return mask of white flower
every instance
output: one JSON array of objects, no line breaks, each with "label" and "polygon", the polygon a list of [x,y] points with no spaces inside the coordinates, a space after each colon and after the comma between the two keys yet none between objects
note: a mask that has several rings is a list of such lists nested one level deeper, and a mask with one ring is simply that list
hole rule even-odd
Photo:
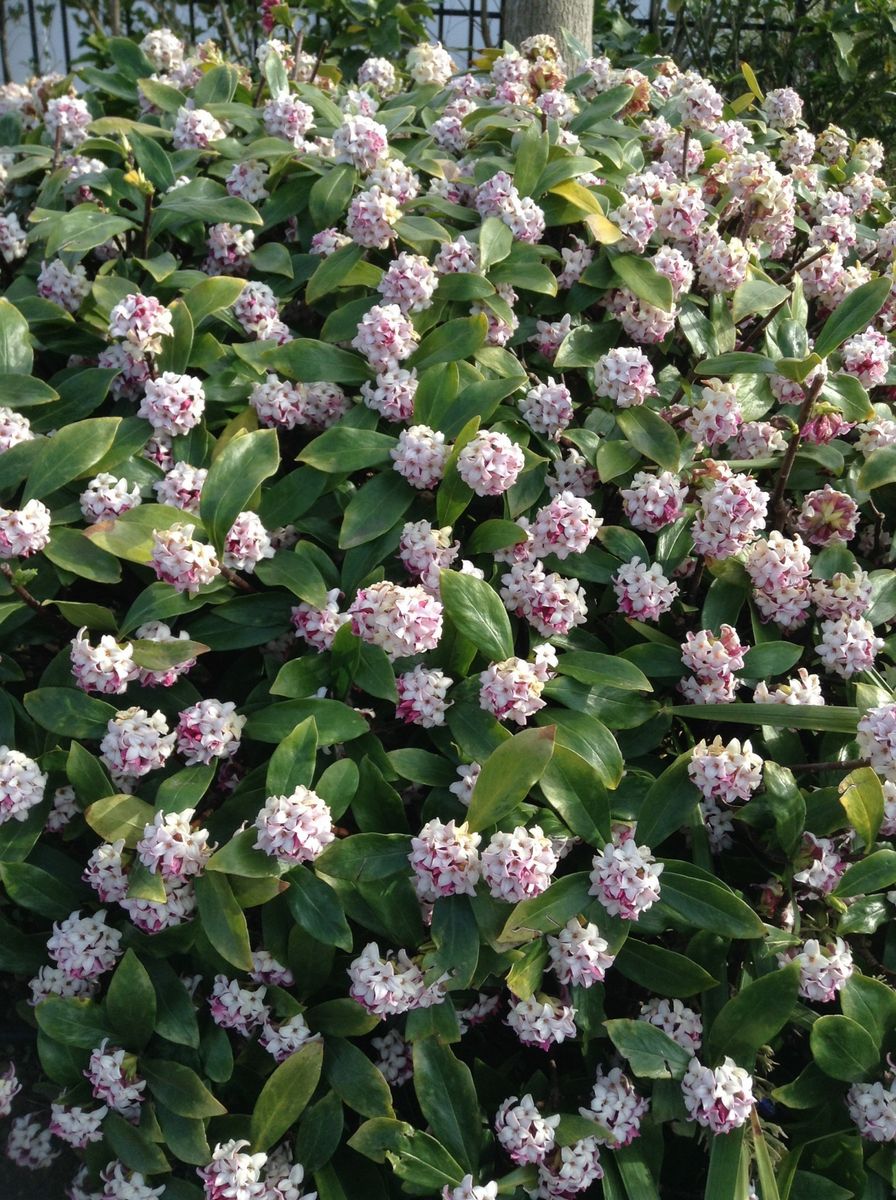
[{"label": "white flower", "polygon": [[23,822],[31,809],[43,800],[48,776],[41,771],[37,762],[18,751],[0,745],[0,825],[12,820]]},{"label": "white flower", "polygon": [[317,794],[299,784],[289,796],[280,795],[268,797],[253,824],[259,835],[254,847],[284,863],[295,864],[313,861],[334,838],[330,808]]}]

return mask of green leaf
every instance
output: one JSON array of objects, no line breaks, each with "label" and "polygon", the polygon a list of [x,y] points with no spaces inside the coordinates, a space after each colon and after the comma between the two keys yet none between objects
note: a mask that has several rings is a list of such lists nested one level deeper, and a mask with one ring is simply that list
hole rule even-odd
[{"label": "green leaf", "polygon": [[679,464],[681,449],[678,437],[673,428],[656,413],[643,406],[616,411],[615,416],[617,425],[627,439],[639,452],[664,469],[676,471]]},{"label": "green leaf", "polygon": [[257,741],[279,743],[291,732],[298,723],[309,717],[313,717],[317,728],[319,745],[324,746],[346,742],[367,733],[368,725],[363,716],[339,701],[314,698],[292,700],[275,704],[250,714],[245,730],[247,736]]},{"label": "green leaf", "polygon": [[43,498],[72,480],[87,475],[92,467],[101,460],[110,448],[121,421],[120,417],[104,417],[80,421],[64,426],[44,445],[40,458],[28,477],[23,494],[24,503],[33,498]]},{"label": "green leaf", "polygon": [[791,771],[771,761],[766,761],[763,775],[766,792],[771,802],[778,841],[787,855],[795,854],[802,839],[806,820],[806,802]]},{"label": "green leaf", "polygon": [[689,775],[690,752],[682,755],[658,777],[649,789],[642,803],[638,816],[637,836],[639,842],[655,848],[688,822],[697,805],[698,793]]},{"label": "green leaf", "polygon": [[432,958],[432,966],[441,973],[447,972],[451,977],[446,986],[448,990],[464,989],[469,987],[476,969],[480,946],[479,934],[469,897],[462,895],[439,897],[435,902],[431,926],[436,952]]},{"label": "green leaf", "polygon": [[345,510],[339,536],[339,549],[346,549],[367,544],[393,528],[402,518],[414,499],[414,491],[399,474],[392,472],[387,472],[376,475],[355,492]]},{"label": "green leaf", "polygon": [[862,860],[850,865],[841,877],[833,893],[842,898],[866,895],[891,888],[896,882],[896,851],[887,848],[874,851]]},{"label": "green leaf", "polygon": [[536,723],[540,726],[547,726],[553,723],[556,727],[556,742],[577,753],[593,766],[605,787],[615,789],[621,780],[624,767],[622,755],[616,740],[603,723],[588,713],[563,709],[549,708],[536,715]]},{"label": "green leaf", "polygon": [[890,446],[884,446],[872,452],[865,461],[858,474],[857,486],[863,491],[869,492],[875,489],[896,482],[896,447]]},{"label": "green leaf", "polygon": [[[591,846],[601,847],[610,841],[611,829],[609,798],[598,773],[591,763],[564,746],[557,745],[541,776],[539,783],[541,790],[548,802],[575,835]],[[503,744],[510,747],[515,739]]]},{"label": "green leaf", "polygon": [[500,218],[492,216],[486,218],[481,227],[479,237],[480,259],[480,269],[483,274],[487,273],[493,265],[506,259],[513,248],[513,236],[510,229]]},{"label": "green leaf", "polygon": [[154,820],[154,808],[134,795],[122,794],[115,794],[96,801],[85,810],[85,818],[89,826],[107,842],[112,842],[123,839],[127,848],[133,849],[144,834],[144,828]]},{"label": "green leaf", "polygon": [[356,471],[377,467],[392,467],[390,452],[397,444],[397,438],[374,431],[338,426],[329,429],[311,441],[300,453],[297,460],[325,472],[333,474],[348,474]]},{"label": "green leaf", "polygon": [[80,801],[85,804],[90,804],[111,794],[114,788],[105,770],[97,759],[77,742],[73,741],[70,745],[66,762],[66,774]]},{"label": "green leaf", "polygon": [[748,679],[765,680],[787,672],[800,660],[804,648],[796,644],[782,641],[770,641],[755,645],[744,655],[744,667],[737,673]]},{"label": "green leaf", "polygon": [[195,1007],[184,983],[169,964],[163,959],[147,957],[143,965],[150,977],[156,996],[156,1031],[159,1036],[177,1045],[199,1048],[200,1040]]},{"label": "green leaf", "polygon": [[205,318],[230,308],[239,296],[245,286],[245,280],[222,276],[217,276],[203,280],[190,289],[183,297],[183,302],[192,321],[191,330],[198,327]]},{"label": "green leaf", "polygon": [[703,376],[727,376],[743,374],[750,375],[772,375],[777,373],[778,366],[776,362],[767,356],[756,353],[741,351],[733,351],[706,359],[698,364],[695,369],[697,374]]},{"label": "green leaf", "polygon": [[374,1118],[363,1123],[349,1140],[349,1146],[376,1162],[383,1163],[388,1158],[396,1175],[407,1182],[415,1192],[434,1195],[440,1194],[444,1186],[451,1188],[460,1183],[465,1172],[463,1168],[436,1139],[404,1122],[385,1118]]},{"label": "green leaf", "polygon": [[850,823],[863,840],[866,854],[873,848],[884,816],[884,797],[882,785],[875,771],[868,767],[862,767],[853,771],[842,780],[838,786],[839,800]]},{"label": "green leaf", "polygon": [[[502,743],[483,764],[472,794],[467,821],[471,830],[477,831],[493,825],[522,802],[542,776],[554,750],[554,728],[550,727],[525,730]],[[466,580],[472,577],[457,576]],[[443,581],[447,573],[442,572]]]},{"label": "green leaf", "polygon": [[530,121],[526,126],[522,135],[516,143],[513,176],[514,184],[522,196],[531,196],[548,161],[550,142],[548,134],[537,121]]},{"label": "green leaf", "polygon": [[682,1079],[691,1060],[691,1054],[657,1027],[644,1020],[617,1019],[604,1022],[604,1026],[611,1041],[621,1055],[627,1059],[634,1074],[641,1077],[655,1079]]},{"label": "green leaf", "polygon": [[28,713],[40,727],[54,733],[76,738],[101,738],[105,734],[108,721],[114,717],[116,710],[108,703],[94,699],[73,688],[46,687],[27,693],[24,698],[24,706]]},{"label": "green leaf", "polygon": [[838,348],[842,343],[855,334],[864,331],[888,299],[892,281],[885,275],[862,285],[850,292],[827,320],[815,340],[814,352],[824,358]]},{"label": "green leaf", "polygon": [[28,321],[10,301],[4,297],[0,297],[0,375],[14,374],[30,376],[33,365],[33,353],[29,331]]},{"label": "green leaf", "polygon": [[872,1034],[851,1018],[837,1014],[820,1016],[811,1027],[810,1044],[814,1060],[824,1073],[832,1078],[847,1082],[866,1081],[878,1067],[880,1050]]},{"label": "green leaf", "polygon": [[332,292],[347,282],[347,278],[362,258],[364,251],[362,247],[356,244],[348,244],[320,261],[305,287],[305,302],[310,305]]},{"label": "green leaf", "polygon": [[315,862],[315,868],[318,874],[351,881],[356,883],[382,880],[399,873],[407,872],[410,849],[410,837],[402,834],[363,833],[331,842]]},{"label": "green leaf", "polygon": [[65,252],[84,253],[136,227],[132,221],[103,211],[96,203],[85,203],[76,206],[66,213],[54,213],[46,244],[46,257],[49,261]]},{"label": "green leaf", "polygon": [[[173,1113],[162,1105],[157,1105],[155,1112],[166,1144],[173,1155],[180,1161],[195,1166],[204,1166],[210,1161],[212,1152],[205,1135],[205,1124],[201,1119],[184,1117]],[[226,1036],[222,1030],[217,1031],[226,1041]]]},{"label": "green leaf", "polygon": [[854,971],[839,992],[839,998],[843,1014],[859,1024],[881,1042],[896,1028],[896,995],[891,987],[879,980]]},{"label": "green leaf", "polygon": [[572,917],[582,912],[592,901],[588,872],[579,872],[556,879],[541,895],[520,902],[515,906],[498,935],[497,941],[503,946],[523,944],[544,933],[555,933],[564,927]]},{"label": "green leaf", "polygon": [[53,874],[29,863],[18,861],[0,862],[0,879],[10,900],[20,907],[39,914],[52,920],[58,920],[66,917],[84,901],[84,893]]},{"label": "green leaf", "polygon": [[245,433],[232,439],[213,462],[202,490],[200,505],[200,516],[212,542],[220,552],[235,518],[244,509],[263,480],[275,474],[279,465],[279,445],[276,431],[271,429]]},{"label": "green leaf", "polygon": [[578,367],[591,367],[616,343],[618,336],[618,327],[615,322],[611,321],[596,325],[586,324],[575,327],[566,335],[553,360],[554,367],[559,371]]},{"label": "green leaf", "polygon": [[494,661],[503,661],[513,655],[513,637],[507,611],[494,589],[484,580],[462,573],[443,570],[440,574],[440,592],[446,615],[460,634],[474,645],[487,658]]},{"label": "green leaf", "polygon": [[205,795],[214,779],[216,764],[198,764],[183,769],[163,780],[156,793],[155,800],[156,807],[172,812],[181,812],[188,808],[195,808],[199,801]]},{"label": "green leaf", "polygon": [[51,541],[43,552],[44,556],[55,565],[77,576],[102,584],[115,584],[121,580],[121,567],[116,558],[91,540],[83,531],[56,525],[52,530]]},{"label": "green leaf", "polygon": [[732,319],[737,325],[746,317],[752,315],[766,315],[789,299],[790,293],[789,288],[761,279],[748,279],[735,290],[732,300]]},{"label": "green leaf", "polygon": [[128,135],[128,140],[133,150],[138,165],[158,191],[164,192],[175,183],[175,175],[170,157],[158,144],[154,139],[131,130]]},{"label": "green leaf", "polygon": [[711,1139],[708,1174],[704,1194],[704,1200],[717,1200],[722,1196],[732,1200],[747,1200],[748,1192],[744,1187],[745,1180],[744,1173],[748,1163],[744,1155],[744,1144],[745,1126],[741,1126],[726,1135],[715,1136]]},{"label": "green leaf", "polygon": [[769,1151],[755,1106],[751,1111],[750,1116],[753,1138],[754,1155],[761,1193],[763,1200],[780,1200],[780,1195]]},{"label": "green leaf", "polygon": [[302,1163],[307,1173],[313,1173],[329,1162],[343,1140],[344,1128],[343,1106],[335,1092],[330,1091],[319,1101],[306,1109],[301,1119],[295,1145],[295,1160]]},{"label": "green leaf", "polygon": [[147,971],[132,949],[128,949],[117,966],[110,982],[106,1002],[108,1016],[126,1047],[140,1050],[154,1033],[156,1018],[156,996],[152,981]]},{"label": "green leaf", "polygon": [[302,382],[315,382],[319,381],[357,385],[371,379],[372,373],[365,360],[357,354],[323,342],[305,338],[299,338],[266,352],[263,361],[265,367],[290,379]]},{"label": "green leaf", "polygon": [[42,380],[22,374],[6,373],[3,381],[4,387],[9,389],[9,396],[13,398],[16,410],[28,407],[42,405],[59,399],[58,393]]},{"label": "green leaf", "polygon": [[326,945],[333,945],[345,951],[351,951],[353,938],[337,893],[308,867],[300,865],[285,876],[290,885],[286,897],[290,912],[297,923],[314,938]]},{"label": "green leaf", "polygon": [[268,795],[289,795],[299,786],[310,787],[314,776],[317,751],[317,730],[312,716],[298,724],[295,728],[279,745],[270,757],[266,775],[266,788]]},{"label": "green leaf", "polygon": [[342,164],[329,168],[313,185],[309,194],[309,207],[311,220],[315,229],[324,229],[331,226],[344,216],[351,198],[357,176],[354,168],[350,165]]},{"label": "green leaf", "polygon": [[241,970],[251,971],[253,967],[248,931],[245,917],[226,877],[218,872],[210,872],[195,879],[195,887],[198,911],[205,932],[211,944],[224,959]]},{"label": "green leaf", "polygon": [[470,357],[485,344],[488,326],[485,314],[478,314],[473,316],[453,319],[442,323],[424,337],[417,349],[408,361],[408,366],[420,371],[435,364],[459,362]]},{"label": "green leaf", "polygon": [[752,1070],[757,1051],[768,1042],[784,1027],[791,1015],[797,1002],[800,977],[799,964],[792,963],[761,977],[741,988],[725,1005],[712,1024],[707,1046],[708,1060],[718,1064],[727,1054],[740,1065]]},{"label": "green leaf", "polygon": [[390,1089],[382,1074],[360,1048],[341,1038],[329,1037],[326,1044],[324,1071],[330,1085],[349,1108],[365,1117],[394,1116]]},{"label": "green leaf", "polygon": [[194,325],[191,313],[185,301],[175,299],[169,307],[174,335],[165,337],[162,350],[156,361],[157,372],[169,371],[185,373],[189,364],[194,340]]},{"label": "green leaf", "polygon": [[634,690],[653,691],[652,685],[646,675],[635,665],[614,655],[583,651],[571,651],[563,654],[559,659],[558,669],[561,674],[566,675],[585,683],[625,690]]},{"label": "green leaf", "polygon": [[307,551],[307,543],[299,543],[294,550],[282,550],[270,559],[261,560],[256,566],[255,575],[263,583],[272,587],[281,586],[286,588],[299,598],[315,607],[324,608],[327,603],[327,585],[317,565]]},{"label": "green leaf", "polygon": [[226,1115],[226,1110],[205,1086],[194,1070],[180,1063],[170,1060],[141,1058],[139,1062],[139,1073],[146,1079],[149,1090],[159,1102],[178,1115],[191,1118],[204,1118]]},{"label": "green leaf", "polygon": [[857,423],[873,419],[873,411],[867,391],[855,376],[842,374],[828,376],[819,395],[819,401],[833,404],[848,421]]},{"label": "green leaf", "polygon": [[268,1150],[287,1132],[304,1110],[314,1092],[321,1074],[323,1059],[323,1044],[319,1041],[307,1043],[278,1066],[266,1082],[252,1112],[250,1134],[253,1150],[259,1152]]},{"label": "green leaf", "polygon": [[93,1050],[103,1039],[113,1036],[101,1009],[94,1001],[77,998],[50,996],[36,1006],[34,1011],[39,1029],[50,1038],[64,1045]]},{"label": "green leaf", "polygon": [[717,982],[707,971],[686,956],[652,943],[648,943],[629,937],[617,954],[614,965],[625,977],[657,994],[679,998],[685,998],[715,986]]},{"label": "green leaf", "polygon": [[210,649],[205,644],[187,639],[175,639],[163,642],[137,639],[131,642],[134,663],[145,669],[161,672],[180,665],[198,657]]},{"label": "green leaf", "polygon": [[764,925],[756,913],[720,881],[687,864],[667,862],[660,879],[661,904],[689,925],[726,937],[741,939],[762,938],[765,934]]},{"label": "green leaf", "polygon": [[734,703],[732,704],[674,705],[664,709],[668,714],[689,719],[740,724],[757,728],[764,725],[776,728],[791,728],[830,732],[855,734],[860,714],[856,708],[828,706],[799,706],[751,703]]},{"label": "green leaf", "polygon": [[479,1161],[481,1140],[479,1104],[470,1069],[455,1057],[450,1048],[431,1040],[416,1042],[413,1048],[414,1088],[423,1116],[436,1137],[456,1160],[468,1170],[475,1170]]},{"label": "green leaf", "polygon": [[277,860],[255,847],[259,831],[253,826],[238,833],[212,855],[206,866],[208,871],[221,872],[249,879],[269,878],[279,875],[283,869]]},{"label": "green leaf", "polygon": [[623,254],[612,257],[611,262],[612,269],[626,287],[640,299],[667,312],[672,312],[674,304],[674,296],[671,282],[667,277],[659,273],[648,259],[632,254]]},{"label": "green leaf", "polygon": [[160,1148],[143,1129],[136,1127],[114,1111],[107,1114],[102,1123],[103,1134],[115,1156],[129,1168],[146,1176],[165,1173],[171,1169],[166,1157]]}]

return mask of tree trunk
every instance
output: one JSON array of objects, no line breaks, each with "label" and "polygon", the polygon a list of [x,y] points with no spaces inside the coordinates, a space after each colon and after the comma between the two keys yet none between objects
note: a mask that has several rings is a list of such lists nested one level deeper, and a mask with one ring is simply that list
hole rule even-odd
[{"label": "tree trunk", "polygon": [[570,34],[590,53],[593,42],[593,22],[594,0],[503,0],[503,38],[517,47],[528,37],[539,34],[549,34],[560,42],[564,32]]}]

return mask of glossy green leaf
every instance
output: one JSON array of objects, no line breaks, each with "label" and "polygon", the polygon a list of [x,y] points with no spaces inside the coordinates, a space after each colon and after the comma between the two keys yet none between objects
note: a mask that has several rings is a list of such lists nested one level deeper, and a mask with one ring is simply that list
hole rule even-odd
[{"label": "glossy green leaf", "polygon": [[304,1045],[276,1068],[263,1087],[252,1113],[250,1132],[253,1151],[267,1151],[281,1138],[300,1116],[314,1092],[321,1074],[324,1053],[322,1042],[314,1041]]}]

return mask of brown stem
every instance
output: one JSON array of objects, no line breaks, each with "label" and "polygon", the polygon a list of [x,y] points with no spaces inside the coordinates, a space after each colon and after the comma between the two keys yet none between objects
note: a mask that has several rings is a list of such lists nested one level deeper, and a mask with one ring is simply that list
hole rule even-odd
[{"label": "brown stem", "polygon": [[141,257],[148,258],[150,239],[150,228],[152,213],[152,196],[147,194],[144,199],[144,210],[141,234]]},{"label": "brown stem", "polygon": [[304,26],[297,32],[294,51],[294,62],[292,72],[292,76],[293,80],[299,80],[300,62],[302,52],[304,37]]},{"label": "brown stem", "polygon": [[689,172],[688,167],[688,155],[691,136],[691,132],[690,128],[686,128],[684,133],[682,153],[682,163],[681,174],[683,179],[687,181]]},{"label": "brown stem", "polygon": [[255,590],[248,582],[231,569],[222,565],[220,569],[223,577],[233,585],[242,590],[248,592],[254,592]]},{"label": "brown stem", "polygon": [[309,84],[313,84],[321,66],[329,44],[327,41],[323,41],[319,51],[311,74],[308,80]]},{"label": "brown stem", "polygon": [[793,279],[798,272],[817,261],[828,253],[828,247],[824,246],[818,250],[808,258],[800,262],[793,265],[781,278],[780,282],[784,284]]},{"label": "brown stem", "polygon": [[0,564],[0,571],[7,580],[15,593],[20,597],[26,605],[43,615],[47,615],[47,611],[39,601],[22,585],[15,582],[12,569],[6,561]]},{"label": "brown stem", "polygon": [[869,766],[871,761],[867,758],[856,758],[858,759],[821,762],[810,762],[794,764],[789,764],[789,769],[793,772],[797,771],[814,772],[822,772],[838,770],[852,770]]},{"label": "brown stem", "polygon": [[808,419],[815,401],[824,383],[824,376],[820,374],[807,391],[804,391],[804,399],[797,418],[797,428],[789,442],[772,497],[771,509],[773,516],[773,529],[782,530],[787,511],[787,507],[784,497],[787,484],[802,438],[802,430]]},{"label": "brown stem", "polygon": [[768,327],[771,322],[783,306],[787,301],[783,300],[778,304],[747,333],[746,337],[742,340],[740,349],[743,351],[750,349],[758,340]]},{"label": "brown stem", "polygon": [[62,134],[62,126],[58,125],[55,132],[52,166],[54,171],[59,167],[61,156]]}]

